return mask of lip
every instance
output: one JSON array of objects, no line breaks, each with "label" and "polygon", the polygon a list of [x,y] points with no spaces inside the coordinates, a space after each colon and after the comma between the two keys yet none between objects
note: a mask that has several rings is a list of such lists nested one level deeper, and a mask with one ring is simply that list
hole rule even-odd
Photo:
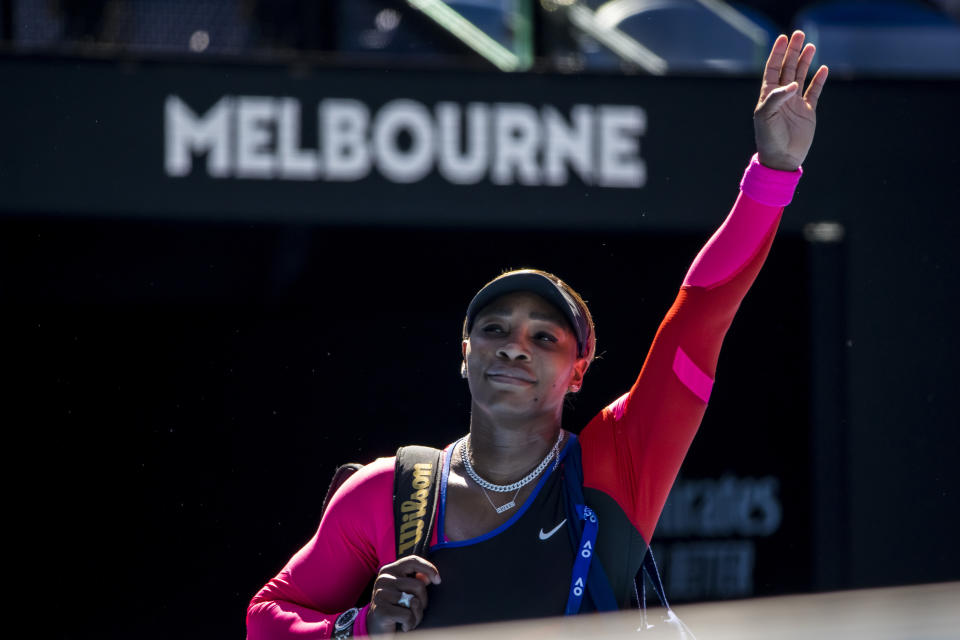
[{"label": "lip", "polygon": [[536,378],[531,374],[523,369],[512,367],[493,367],[486,372],[487,378],[497,382],[501,382],[506,384],[521,385],[525,386],[535,384]]}]

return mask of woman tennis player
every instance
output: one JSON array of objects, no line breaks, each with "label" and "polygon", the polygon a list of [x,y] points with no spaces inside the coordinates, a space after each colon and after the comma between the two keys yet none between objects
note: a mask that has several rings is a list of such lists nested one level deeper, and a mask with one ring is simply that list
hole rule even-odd
[{"label": "woman tennis player", "polygon": [[[776,39],[766,65],[754,117],[757,151],[745,172],[733,210],[696,258],[657,333],[638,377],[631,389],[593,418],[577,437],[561,427],[565,395],[579,391],[594,355],[596,342],[591,314],[579,295],[556,276],[535,270],[508,271],[483,287],[468,305],[463,330],[463,369],[472,397],[469,433],[444,449],[438,460],[433,527],[421,527],[429,477],[414,478],[412,494],[395,491],[397,459],[381,458],[357,471],[334,495],[315,535],[253,599],[246,614],[249,639],[348,637],[488,621],[568,614],[630,606],[636,576],[669,491],[708,404],[721,343],[737,309],[768,255],[784,206],[790,202],[814,135],[816,106],[828,74],[822,66],[802,90],[815,51],[800,31]],[[403,555],[419,534],[425,536],[423,554]],[[371,601],[356,603],[372,579]]]}]

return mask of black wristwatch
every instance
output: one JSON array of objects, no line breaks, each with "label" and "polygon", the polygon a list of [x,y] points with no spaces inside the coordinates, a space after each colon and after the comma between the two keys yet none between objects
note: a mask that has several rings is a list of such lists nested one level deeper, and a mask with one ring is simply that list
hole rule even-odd
[{"label": "black wristwatch", "polygon": [[334,626],[334,631],[332,637],[333,640],[340,640],[353,637],[353,632],[354,624],[359,613],[359,609],[355,607],[342,613],[336,620]]}]

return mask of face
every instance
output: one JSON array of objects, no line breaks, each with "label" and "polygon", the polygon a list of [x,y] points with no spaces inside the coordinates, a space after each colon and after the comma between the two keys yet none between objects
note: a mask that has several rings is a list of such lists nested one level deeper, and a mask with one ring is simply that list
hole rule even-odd
[{"label": "face", "polygon": [[579,389],[587,364],[586,358],[578,358],[576,336],[559,310],[538,295],[525,292],[516,292],[497,298],[477,314],[469,338],[463,342],[463,354],[474,405],[485,411],[517,417],[524,415],[534,416],[549,413],[561,414],[564,398],[571,386]]}]

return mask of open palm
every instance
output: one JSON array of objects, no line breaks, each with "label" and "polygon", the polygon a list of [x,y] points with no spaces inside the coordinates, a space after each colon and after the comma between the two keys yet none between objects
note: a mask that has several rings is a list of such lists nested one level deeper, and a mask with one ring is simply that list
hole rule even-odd
[{"label": "open palm", "polygon": [[828,67],[822,66],[816,71],[805,92],[801,94],[801,89],[815,53],[815,47],[811,44],[803,45],[805,34],[797,30],[789,39],[781,34],[774,43],[765,67],[760,97],[754,113],[754,124],[759,163],[771,168],[786,171],[796,170],[803,162],[811,146],[816,126],[816,107],[828,74]]}]

